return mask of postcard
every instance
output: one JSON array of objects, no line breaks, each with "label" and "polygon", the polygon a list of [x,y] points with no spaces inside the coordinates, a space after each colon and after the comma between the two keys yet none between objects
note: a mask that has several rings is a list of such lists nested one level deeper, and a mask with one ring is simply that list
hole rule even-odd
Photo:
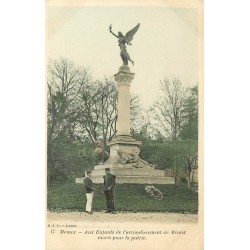
[{"label": "postcard", "polygon": [[141,249],[200,250],[204,249],[203,141],[203,0],[167,0],[145,1],[120,0],[116,1],[82,0],[69,1],[57,0],[46,0],[46,53],[47,161],[47,207],[45,227],[46,231],[46,250],[113,250]]}]

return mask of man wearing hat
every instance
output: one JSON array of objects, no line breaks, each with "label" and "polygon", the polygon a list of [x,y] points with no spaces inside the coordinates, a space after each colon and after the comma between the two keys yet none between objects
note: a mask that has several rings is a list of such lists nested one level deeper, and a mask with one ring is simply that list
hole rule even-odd
[{"label": "man wearing hat", "polygon": [[86,212],[90,214],[94,213],[92,211],[92,204],[93,196],[94,192],[93,183],[91,179],[91,175],[92,171],[86,171],[86,176],[83,181],[84,181],[84,186],[85,186],[87,202],[86,203]]},{"label": "man wearing hat", "polygon": [[104,179],[104,183],[103,190],[106,198],[107,210],[106,212],[109,213],[115,213],[114,210],[115,210],[114,203],[113,193],[113,189],[115,185],[115,180],[116,176],[110,173],[110,168],[105,168],[105,175],[103,177]]}]

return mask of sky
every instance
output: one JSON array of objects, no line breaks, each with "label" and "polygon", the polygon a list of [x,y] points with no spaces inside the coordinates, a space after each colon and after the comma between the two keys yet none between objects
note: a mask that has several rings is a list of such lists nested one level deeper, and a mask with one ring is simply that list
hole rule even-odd
[{"label": "sky", "polygon": [[153,104],[160,96],[160,81],[175,76],[179,78],[185,86],[191,86],[196,84],[199,80],[199,74],[198,19],[198,10],[194,8],[141,7],[80,7],[54,6],[47,9],[47,54],[48,58],[57,59],[64,56],[78,65],[86,66],[91,73],[94,79],[104,79],[104,77],[111,77],[118,72],[119,67],[122,65],[122,61],[117,39],[109,31],[109,25],[112,24],[112,31],[117,34],[120,30],[124,35],[140,22],[140,27],[133,39],[132,46],[127,45],[127,50],[131,58],[135,63],[134,67],[129,63],[130,71],[136,74],[131,86],[131,93],[139,95],[142,105],[146,108]]}]

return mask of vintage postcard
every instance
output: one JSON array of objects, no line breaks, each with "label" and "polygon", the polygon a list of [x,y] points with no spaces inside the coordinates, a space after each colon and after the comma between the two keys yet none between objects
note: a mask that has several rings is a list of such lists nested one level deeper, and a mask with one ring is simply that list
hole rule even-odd
[{"label": "vintage postcard", "polygon": [[203,1],[197,0],[116,1],[82,0],[69,1],[57,0],[46,0],[46,67],[47,143],[47,177],[46,250],[117,250],[138,249],[202,250],[204,246],[203,150]]}]

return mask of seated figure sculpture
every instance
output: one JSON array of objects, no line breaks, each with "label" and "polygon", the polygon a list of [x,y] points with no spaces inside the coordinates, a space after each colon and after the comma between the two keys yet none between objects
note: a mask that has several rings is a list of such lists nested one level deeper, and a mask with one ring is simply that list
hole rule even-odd
[{"label": "seated figure sculpture", "polygon": [[95,142],[95,146],[96,148],[94,149],[94,153],[97,158],[99,162],[98,164],[102,164],[108,159],[109,155],[109,154],[106,150],[105,152],[105,147],[103,142],[102,140],[98,140]]}]

